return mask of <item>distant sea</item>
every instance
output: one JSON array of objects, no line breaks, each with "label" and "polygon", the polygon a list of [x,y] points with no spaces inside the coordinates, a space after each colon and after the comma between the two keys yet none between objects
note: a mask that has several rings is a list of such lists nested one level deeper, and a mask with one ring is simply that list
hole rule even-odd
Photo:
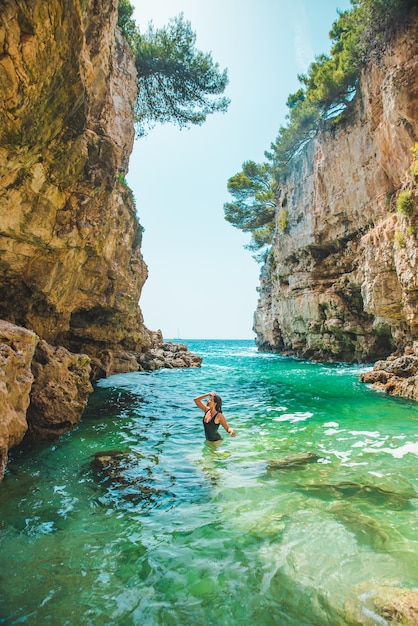
[{"label": "distant sea", "polygon": [[[54,625],[229,626],[332,626],[356,623],[353,615],[368,616],[369,624],[384,624],[375,610],[372,597],[389,588],[395,595],[418,586],[418,404],[379,394],[357,380],[364,367],[342,364],[320,364],[258,352],[252,340],[178,340],[203,357],[203,367],[117,375],[99,381],[80,425],[56,442],[13,454],[0,490],[0,624]],[[223,413],[238,435],[234,439],[222,431],[223,441],[217,447],[204,442],[201,413],[192,398],[211,390],[223,397]]]}]

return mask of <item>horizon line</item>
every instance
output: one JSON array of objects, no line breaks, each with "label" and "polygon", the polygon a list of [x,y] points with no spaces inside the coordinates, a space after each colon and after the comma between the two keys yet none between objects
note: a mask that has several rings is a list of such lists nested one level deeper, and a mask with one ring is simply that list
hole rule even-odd
[{"label": "horizon line", "polygon": [[169,337],[165,338],[164,336],[164,341],[170,341],[174,340],[179,341],[255,341],[255,338],[242,337],[242,338],[215,337]]}]

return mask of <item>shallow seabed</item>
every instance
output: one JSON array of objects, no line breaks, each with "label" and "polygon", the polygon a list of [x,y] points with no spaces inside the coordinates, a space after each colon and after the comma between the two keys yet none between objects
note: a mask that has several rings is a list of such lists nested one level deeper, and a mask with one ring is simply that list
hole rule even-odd
[{"label": "shallow seabed", "polygon": [[[323,365],[257,352],[251,341],[188,341],[189,349],[204,356],[202,368],[119,375],[100,381],[79,426],[54,444],[13,455],[0,491],[0,624],[93,625],[270,626],[327,626],[388,623],[374,612],[373,597],[383,589],[404,590],[418,587],[418,433],[417,404],[386,397],[357,382],[363,368],[345,365]],[[221,445],[213,448],[202,440],[201,412],[194,406],[193,396],[216,389],[224,399],[224,414],[237,433],[236,439],[225,434]],[[105,452],[109,464],[100,465],[94,455]]]}]

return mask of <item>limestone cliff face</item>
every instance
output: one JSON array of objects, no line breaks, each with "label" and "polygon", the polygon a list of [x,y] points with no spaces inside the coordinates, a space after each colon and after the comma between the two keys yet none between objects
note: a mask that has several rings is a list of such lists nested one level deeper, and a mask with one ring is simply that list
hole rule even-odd
[{"label": "limestone cliff face", "polygon": [[1,481],[10,448],[20,443],[25,434],[32,440],[52,440],[78,423],[93,387],[89,381],[109,374],[162,367],[199,367],[202,358],[189,353],[185,347],[163,343],[161,333],[146,330],[138,302],[148,272],[140,251],[142,230],[136,216],[134,199],[124,180],[134,140],[134,106],[137,83],[133,56],[117,27],[117,0],[0,0],[0,477]]},{"label": "limestone cliff face", "polygon": [[[335,125],[329,124],[294,159],[278,199],[278,214],[286,215],[289,224],[283,233],[278,226],[273,248],[262,270],[259,301],[254,323],[259,348],[321,360],[372,361],[408,347],[415,350],[418,330],[418,214],[417,189],[411,173],[412,149],[418,137],[418,17],[415,11],[407,31],[399,34],[382,55],[365,69],[361,78],[359,92],[342,122]],[[409,216],[396,213],[396,201],[399,191],[406,187],[410,189],[412,201]]]},{"label": "limestone cliff face", "polygon": [[134,139],[133,106],[136,93],[136,74],[132,54],[116,28],[117,0],[30,0],[3,0],[0,10],[0,265],[0,318],[31,330],[48,343],[63,346],[74,352],[84,352],[91,356],[95,376],[136,369],[130,352],[143,350],[151,344],[137,303],[148,271],[140,253],[141,228],[136,218],[132,195],[123,182]]}]

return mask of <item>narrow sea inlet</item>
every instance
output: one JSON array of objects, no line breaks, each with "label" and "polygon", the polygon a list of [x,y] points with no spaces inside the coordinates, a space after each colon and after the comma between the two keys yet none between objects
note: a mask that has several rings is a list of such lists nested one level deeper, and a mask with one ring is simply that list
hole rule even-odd
[{"label": "narrow sea inlet", "polygon": [[[189,349],[203,356],[203,368],[117,375],[100,381],[80,426],[54,444],[14,455],[0,489],[0,623],[61,626],[95,625],[268,626],[325,626],[391,623],[375,607],[401,601],[418,587],[418,406],[414,403],[382,396],[357,381],[363,367],[342,364],[324,365],[257,352],[252,341],[218,341],[187,341]],[[217,448],[204,442],[201,412],[194,406],[193,397],[214,389],[224,398],[223,413],[238,435],[233,439],[222,431],[223,441]]]}]

